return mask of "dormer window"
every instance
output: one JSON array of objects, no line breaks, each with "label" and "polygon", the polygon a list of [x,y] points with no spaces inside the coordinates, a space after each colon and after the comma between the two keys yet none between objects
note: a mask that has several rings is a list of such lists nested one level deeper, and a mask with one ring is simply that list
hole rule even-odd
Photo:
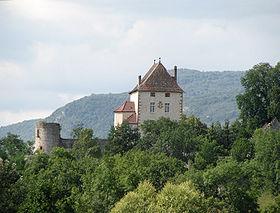
[{"label": "dormer window", "polygon": [[170,93],[165,93],[165,97],[170,97]]},{"label": "dormer window", "polygon": [[155,92],[151,92],[150,95],[150,97],[155,97]]}]

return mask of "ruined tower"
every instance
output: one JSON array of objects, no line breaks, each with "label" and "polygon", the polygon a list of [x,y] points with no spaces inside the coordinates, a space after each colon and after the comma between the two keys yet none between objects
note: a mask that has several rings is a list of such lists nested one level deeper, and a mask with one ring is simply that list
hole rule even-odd
[{"label": "ruined tower", "polygon": [[60,124],[56,123],[48,123],[43,121],[39,121],[36,125],[35,130],[35,139],[34,152],[41,150],[46,153],[50,153],[53,148],[56,147],[62,147],[68,149],[72,148],[72,147],[74,143],[74,139],[67,139],[61,138],[60,134],[60,130],[61,130]]},{"label": "ruined tower", "polygon": [[43,152],[48,153],[53,149],[51,148],[56,147],[60,145],[60,125],[57,123],[48,123],[41,121],[36,124],[35,133],[35,151],[40,150],[45,151]]}]

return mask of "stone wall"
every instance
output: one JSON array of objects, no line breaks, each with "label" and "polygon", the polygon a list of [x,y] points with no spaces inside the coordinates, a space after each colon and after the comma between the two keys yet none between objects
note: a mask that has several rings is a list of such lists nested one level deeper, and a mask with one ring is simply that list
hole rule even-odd
[{"label": "stone wall", "polygon": [[48,123],[41,121],[36,124],[35,133],[35,151],[38,150],[42,150],[46,153],[48,153],[53,149],[51,148],[55,147],[59,146],[60,142],[60,125],[57,123]]},{"label": "stone wall", "polygon": [[67,149],[71,149],[75,141],[74,139],[65,139],[61,138],[60,141],[60,142],[59,146],[64,148]]},{"label": "stone wall", "polygon": [[[183,97],[182,93],[170,93],[170,97],[165,97],[165,92],[155,92],[155,97],[151,97],[149,92],[139,92],[139,106],[138,117],[138,121],[140,125],[146,120],[156,120],[162,117],[170,118],[172,120],[179,120],[181,116],[182,112],[182,109]],[[154,112],[150,112],[150,105],[151,101],[155,103],[155,110]],[[169,112],[165,112],[165,103],[169,103]]]}]

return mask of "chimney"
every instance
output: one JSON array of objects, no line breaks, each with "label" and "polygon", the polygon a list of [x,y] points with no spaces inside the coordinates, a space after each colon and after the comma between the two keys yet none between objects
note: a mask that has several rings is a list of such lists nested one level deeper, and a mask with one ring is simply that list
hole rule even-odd
[{"label": "chimney", "polygon": [[177,66],[174,66],[174,78],[177,83]]},{"label": "chimney", "polygon": [[141,75],[139,75],[138,78],[138,85],[142,84],[141,83]]}]

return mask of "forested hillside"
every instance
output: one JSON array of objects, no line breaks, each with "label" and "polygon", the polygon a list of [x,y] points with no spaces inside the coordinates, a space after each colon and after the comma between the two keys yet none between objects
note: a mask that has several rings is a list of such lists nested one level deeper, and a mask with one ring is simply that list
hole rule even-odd
[{"label": "forested hillside", "polygon": [[[194,70],[180,69],[178,76],[180,86],[185,90],[184,99],[184,112],[188,115],[195,115],[208,124],[217,121],[224,122],[226,119],[231,121],[235,119],[238,114],[235,99],[236,95],[242,92],[242,88],[240,84],[240,78],[243,74],[243,72],[234,71],[216,72],[202,72]],[[119,105],[128,97],[127,93],[123,93],[119,94],[93,94],[72,102],[58,109],[48,117],[45,119],[50,122],[59,122],[62,126],[62,137],[69,137],[73,128],[82,125],[85,127],[94,129],[94,133],[99,137],[103,138],[106,137],[111,125],[113,124],[113,110]],[[36,120],[30,120],[0,128],[0,137],[4,137],[9,132],[19,135],[25,140],[29,140],[33,139],[34,133],[34,128]]]}]

